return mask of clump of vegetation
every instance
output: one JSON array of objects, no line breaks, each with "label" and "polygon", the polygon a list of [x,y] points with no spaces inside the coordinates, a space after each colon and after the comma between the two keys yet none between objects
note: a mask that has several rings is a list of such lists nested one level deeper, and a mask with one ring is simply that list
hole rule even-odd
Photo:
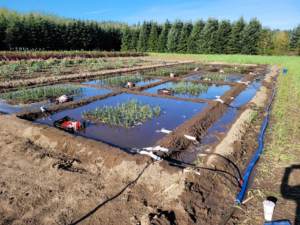
[{"label": "clump of vegetation", "polygon": [[[142,74],[146,75],[150,75],[165,76],[170,76],[171,71],[166,69],[161,69],[163,70],[159,70],[147,71]],[[173,69],[172,73],[178,74],[178,76],[180,76],[186,74],[186,72],[182,71],[174,71]]]},{"label": "clump of vegetation", "polygon": [[229,76],[228,75],[214,74],[205,74],[203,75],[199,75],[200,77],[198,78],[203,79],[217,81],[225,81],[227,80]]},{"label": "clump of vegetation", "polygon": [[117,105],[111,106],[96,107],[93,111],[84,111],[81,113],[83,118],[86,118],[97,121],[102,121],[103,123],[107,123],[112,124],[116,126],[122,126],[129,127],[143,123],[150,120],[154,117],[160,116],[164,109],[161,106],[157,105],[155,107],[151,108],[150,104],[143,104],[136,99],[129,99],[121,104],[118,101]]},{"label": "clump of vegetation", "polygon": [[209,84],[204,84],[193,82],[186,82],[182,81],[182,82],[176,84],[172,86],[167,86],[167,89],[174,91],[175,94],[188,94],[191,96],[199,96],[202,92],[206,92],[211,85]]},{"label": "clump of vegetation", "polygon": [[193,70],[198,66],[192,65],[182,65],[184,66],[179,66],[173,67],[173,70]]},{"label": "clump of vegetation", "polygon": [[82,93],[83,89],[82,87],[74,86],[76,87],[65,85],[57,85],[59,86],[47,87],[43,87],[31,89],[26,89],[25,87],[21,87],[20,86],[19,91],[0,94],[0,98],[6,100],[11,100],[24,103],[27,103],[31,101],[33,102],[45,100],[52,98],[58,97],[64,94],[66,95],[77,94]]},{"label": "clump of vegetation", "polygon": [[99,78],[99,76],[96,80],[96,83],[100,85],[106,85],[118,87],[123,87],[129,82],[136,84],[137,83],[143,81],[143,82],[152,80],[154,79],[149,78],[145,78],[137,76],[121,76],[117,77],[105,77]]}]

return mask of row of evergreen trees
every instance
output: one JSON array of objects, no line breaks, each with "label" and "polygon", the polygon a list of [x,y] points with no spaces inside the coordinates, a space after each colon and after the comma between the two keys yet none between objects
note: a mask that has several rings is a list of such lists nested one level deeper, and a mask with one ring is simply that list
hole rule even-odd
[{"label": "row of evergreen trees", "polygon": [[61,18],[55,15],[41,12],[25,14],[4,8],[0,8],[0,50],[20,49],[20,48],[52,50],[92,50],[96,49],[109,51],[113,50],[120,51],[123,23],[86,21]]},{"label": "row of evergreen trees", "polygon": [[159,24],[153,21],[149,22],[144,21],[142,25],[135,25],[129,26],[125,23],[111,22],[84,21],[80,20],[62,18],[52,14],[48,14],[41,12],[33,12],[26,14],[4,8],[0,8],[0,50],[7,50],[24,48],[33,49],[56,50],[104,50],[109,51],[113,50],[117,51],[160,52],[202,54],[288,54],[290,50],[300,52],[300,25],[292,31],[287,31],[271,30],[267,28],[263,28],[260,22],[254,18],[247,23],[242,17],[236,22],[231,23],[227,20],[219,21],[216,19],[211,18],[206,21],[200,20],[194,23],[189,21],[185,22],[178,20],[171,23],[167,20],[164,24]]},{"label": "row of evergreen trees", "polygon": [[121,50],[126,51],[131,50],[157,52],[162,52],[200,54],[286,54],[290,51],[296,50],[300,53],[300,25],[292,31],[287,31],[271,30],[267,28],[263,28],[260,22],[255,18],[246,23],[242,17],[237,21],[231,24],[227,19],[220,22],[216,19],[210,18],[205,22],[200,20],[193,24],[189,21],[185,23],[179,20],[174,21],[172,24],[167,20],[162,26],[154,22],[144,22],[141,27],[131,27],[125,26],[122,33],[122,43]]}]

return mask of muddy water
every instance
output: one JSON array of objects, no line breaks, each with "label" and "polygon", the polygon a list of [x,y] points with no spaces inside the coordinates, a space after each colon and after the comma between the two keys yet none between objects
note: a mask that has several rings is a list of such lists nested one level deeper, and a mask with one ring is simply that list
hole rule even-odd
[{"label": "muddy water", "polygon": [[[106,84],[104,83],[100,80],[93,80],[91,81],[83,83],[85,84],[96,85],[100,85],[108,87],[114,87],[121,88],[125,88],[125,83],[120,85],[110,84]],[[156,79],[140,77],[139,78],[143,79],[139,82],[135,83],[135,85],[136,87],[144,85],[153,83],[158,82],[163,80],[161,79]],[[122,75],[121,77],[123,77]]]},{"label": "muddy water", "polygon": [[[243,76],[227,75],[220,74],[220,76],[226,76],[226,79],[221,81],[230,82],[237,82],[243,79],[245,77]],[[185,78],[183,79],[195,80],[197,81],[202,79],[204,78],[202,78],[204,74],[200,73],[198,74],[196,74]]]},{"label": "muddy water", "polygon": [[116,146],[126,150],[133,148],[139,148],[153,146],[160,139],[166,136],[168,134],[157,132],[156,131],[163,129],[172,130],[191,118],[197,113],[201,112],[208,104],[204,103],[198,103],[169,99],[135,95],[131,94],[123,94],[112,97],[91,103],[85,106],[70,110],[68,110],[55,114],[48,118],[43,118],[35,121],[35,122],[44,124],[53,125],[53,121],[63,118],[66,115],[78,120],[82,119],[81,112],[90,110],[92,111],[95,107],[107,105],[112,105],[126,101],[128,99],[137,99],[143,103],[150,103],[153,108],[157,104],[164,106],[165,113],[159,117],[155,117],[150,121],[146,121],[143,125],[139,125],[132,128],[118,127],[108,125],[101,122],[97,123],[90,122],[82,132],[75,132],[75,134],[107,143],[113,146]]},{"label": "muddy water", "polygon": [[262,84],[262,80],[264,76],[260,76],[255,80],[242,92],[238,96],[231,105],[228,109],[223,115],[218,122],[214,123],[213,126],[208,129],[207,134],[203,138],[198,146],[197,146],[195,151],[191,152],[181,159],[185,162],[194,163],[197,159],[197,155],[203,152],[210,152],[210,147],[214,145],[216,141],[218,141],[221,135],[225,133],[228,129],[228,125],[234,121],[239,112],[238,108],[247,103],[253,98],[261,84]]},{"label": "muddy water", "polygon": [[[185,98],[200,99],[211,99],[216,97],[214,96],[220,96],[224,94],[227,91],[231,89],[231,86],[227,85],[222,85],[208,84],[209,86],[207,90],[200,93],[201,94],[197,96],[193,96],[188,94],[174,94],[174,96]],[[148,89],[142,92],[148,93],[157,94],[159,89],[167,88],[165,89],[167,89],[180,82],[167,82],[167,83],[156,86],[152,88]],[[189,83],[191,82],[186,82]]]},{"label": "muddy water", "polygon": [[[55,103],[50,103],[50,101],[48,100],[30,104],[25,104],[11,105],[0,99],[0,111],[10,114],[25,111],[36,109],[40,108],[41,106],[48,107],[52,105],[55,105]],[[82,87],[82,93],[75,95],[73,101],[79,100],[81,99],[85,99],[93,96],[106,94],[114,91],[111,90],[101,89],[92,88],[81,86],[79,87]],[[68,86],[72,86],[76,87],[73,85],[65,85]],[[53,86],[54,87],[57,85]]]}]

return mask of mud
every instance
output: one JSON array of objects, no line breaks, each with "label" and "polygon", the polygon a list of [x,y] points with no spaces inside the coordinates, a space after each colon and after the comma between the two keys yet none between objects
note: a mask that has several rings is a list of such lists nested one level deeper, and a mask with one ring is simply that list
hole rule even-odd
[{"label": "mud", "polygon": [[[4,224],[139,224],[217,224],[227,212],[231,206],[238,192],[236,184],[230,176],[225,177],[216,172],[199,169],[200,175],[194,173],[192,167],[189,173],[183,172],[182,168],[173,166],[165,161],[154,161],[146,156],[129,154],[118,148],[110,146],[104,143],[73,135],[49,126],[30,122],[43,116],[41,110],[33,110],[29,112],[0,116],[0,166],[1,170],[0,179],[0,221]],[[202,111],[156,143],[168,148],[187,150],[198,143],[185,138],[184,134],[195,136],[199,140],[204,136],[208,128],[222,117],[229,107],[217,101],[206,101],[198,99],[192,99],[188,101],[203,102],[210,104]],[[161,96],[140,92],[155,84],[149,84],[131,89],[121,90],[106,88],[115,91],[111,93],[47,108],[51,114],[85,105],[95,101],[103,99],[123,93],[127,93],[157,97]],[[238,94],[246,88],[246,84],[234,84],[231,89],[222,95],[221,99],[229,105]],[[74,75],[74,79],[69,76],[55,81],[45,79],[45,82],[33,81],[35,85],[43,85],[48,82],[77,81],[78,78],[89,79],[96,75],[84,76]],[[237,140],[232,151],[228,158],[234,160],[237,155],[249,154],[241,151]],[[179,163],[183,153],[168,153],[163,157],[172,157],[174,161]],[[256,76],[247,75],[243,81],[253,80]],[[180,100],[187,99],[170,96],[163,97]],[[167,82],[171,79],[164,77],[162,83]],[[264,87],[270,87],[268,83],[263,82]],[[15,86],[6,85],[12,90]],[[267,97],[271,90],[267,89]]]}]

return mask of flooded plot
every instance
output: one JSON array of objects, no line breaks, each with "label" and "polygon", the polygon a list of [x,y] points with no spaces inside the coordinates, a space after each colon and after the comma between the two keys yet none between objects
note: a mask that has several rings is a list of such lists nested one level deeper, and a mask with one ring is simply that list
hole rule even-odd
[{"label": "flooded plot", "polygon": [[95,85],[99,85],[108,87],[121,88],[135,87],[144,85],[157,82],[162,80],[163,79],[144,78],[146,77],[136,76],[117,76],[113,77],[106,77],[98,78],[98,79],[83,83],[86,84]]},{"label": "flooded plot", "polygon": [[[148,89],[142,92],[156,94],[167,94],[172,95],[177,97],[190,98],[208,99],[215,98],[215,96],[221,96],[227,91],[231,89],[231,85],[220,85],[203,83],[189,82],[167,82],[167,83],[159,85],[155,87]],[[164,89],[166,89],[170,91],[170,93],[163,93]]]},{"label": "flooded plot", "polygon": [[245,69],[241,70],[237,70],[233,68],[234,69],[227,68],[229,69],[222,68],[224,69],[212,69],[208,71],[211,72],[220,72],[229,73],[244,74],[250,74],[251,72],[251,70],[243,70]]},{"label": "flooded plot", "polygon": [[219,138],[220,134],[225,133],[228,129],[228,125],[234,121],[239,112],[238,108],[247,103],[253,98],[257,91],[260,87],[264,76],[260,76],[255,80],[242,92],[241,92],[228,109],[226,113],[224,113],[220,120],[215,123],[207,130],[207,134],[202,138],[200,144],[195,151],[190,153],[186,156],[181,159],[185,162],[192,163],[197,160],[197,154],[201,154],[203,152],[210,150],[210,146],[220,139]]},{"label": "flooded plot", "polygon": [[256,93],[258,89],[261,85],[262,84],[262,80],[264,76],[260,76],[251,83],[249,85],[246,89],[239,94],[235,100],[232,105],[234,107],[238,107],[247,103],[253,98]]},{"label": "flooded plot", "polygon": [[160,116],[153,116],[151,120],[149,119],[141,124],[128,127],[112,125],[111,123],[96,122],[91,119],[89,123],[86,124],[86,128],[79,132],[75,132],[75,134],[107,143],[114,146],[117,146],[123,149],[138,148],[152,146],[160,139],[166,136],[168,134],[157,132],[155,132],[162,129],[173,130],[184,122],[203,110],[208,104],[204,103],[197,103],[186,101],[182,101],[170,99],[152,97],[129,94],[123,94],[94,102],[82,107],[70,110],[67,110],[53,115],[47,118],[43,118],[35,121],[35,122],[44,124],[53,125],[53,121],[58,120],[66,116],[79,120],[82,119],[82,111],[88,112],[89,109],[92,113],[96,107],[115,106],[119,103],[121,105],[128,100],[136,99],[137,100],[144,104],[150,103],[151,107],[160,106],[163,110]]},{"label": "flooded plot", "polygon": [[68,85],[52,85],[54,86],[39,87],[41,88],[26,89],[18,91],[0,94],[0,111],[10,114],[25,111],[36,109],[40,108],[41,106],[48,107],[57,104],[53,101],[57,98],[62,95],[67,95],[69,98],[69,102],[70,100],[74,101],[87,98],[98,95],[106,94],[112,92],[112,90],[100,89],[86,87],[82,86]]},{"label": "flooded plot", "polygon": [[189,71],[172,70],[168,69],[161,69],[159,70],[145,71],[141,73],[142,75],[157,76],[170,76],[171,74],[175,74],[175,76],[180,76],[185,75],[189,73]]},{"label": "flooded plot", "polygon": [[237,82],[243,79],[245,77],[243,76],[230,75],[216,74],[204,74],[200,73],[184,78],[185,79],[194,80],[198,81],[201,80],[218,81],[233,82]]}]

